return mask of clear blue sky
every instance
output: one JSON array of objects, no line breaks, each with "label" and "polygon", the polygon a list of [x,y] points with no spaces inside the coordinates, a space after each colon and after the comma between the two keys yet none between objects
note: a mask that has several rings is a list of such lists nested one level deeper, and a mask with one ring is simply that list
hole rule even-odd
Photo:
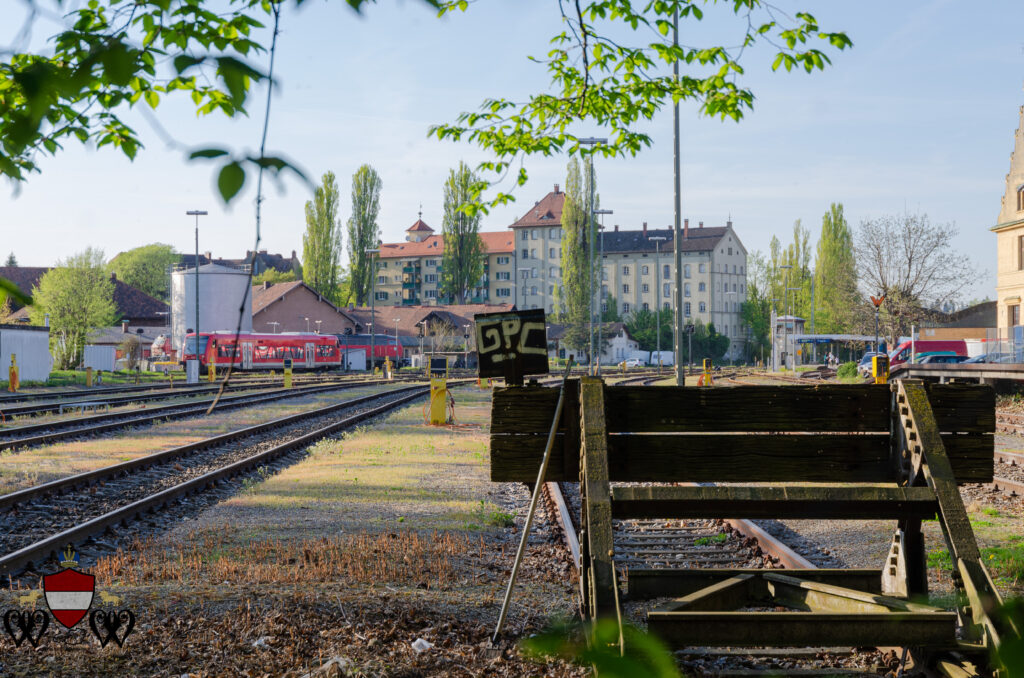
[{"label": "clear blue sky", "polygon": [[[751,55],[745,79],[757,97],[754,111],[738,124],[700,118],[692,107],[683,111],[683,213],[694,224],[721,225],[730,215],[748,250],[765,250],[773,233],[787,241],[797,218],[816,235],[829,202],[842,201],[851,223],[905,210],[926,212],[934,221],[955,223],[960,230],[958,246],[977,266],[979,279],[965,286],[965,297],[994,296],[995,236],[988,231],[997,217],[1024,85],[1024,2],[967,3],[954,1],[829,3],[784,0],[786,10],[811,10],[825,29],[846,30],[855,48],[833,56],[833,67],[817,73],[772,73],[764,53]],[[549,0],[479,1],[466,13],[440,20],[416,0],[384,1],[357,17],[343,3],[308,0],[299,11],[290,5],[283,18],[277,75],[282,86],[274,100],[268,147],[289,156],[315,178],[328,169],[337,173],[343,194],[341,217],[347,220],[350,176],[364,162],[376,167],[384,181],[380,220],[385,241],[400,239],[422,204],[424,221],[440,229],[443,179],[460,158],[474,164],[485,157],[474,147],[427,139],[428,125],[452,120],[490,96],[520,97],[548,86],[546,70],[526,57],[545,53],[548,39],[560,29],[556,3]],[[13,250],[22,265],[46,265],[93,244],[108,254],[158,240],[185,251],[193,250],[193,223],[186,209],[208,209],[211,215],[201,220],[200,250],[238,258],[251,246],[254,230],[253,185],[227,210],[214,192],[211,165],[185,162],[182,150],[167,146],[143,117],[128,118],[142,133],[147,147],[133,163],[111,149],[98,152],[77,147],[41,162],[43,172],[16,189],[7,183],[0,193],[0,256]],[[629,228],[670,225],[672,218],[671,110],[644,126],[655,145],[637,158],[597,159],[598,186],[603,206],[616,212],[605,221]],[[259,141],[263,93],[255,91],[249,119],[197,118],[185,104],[166,103],[156,112],[168,132],[186,148],[214,143],[255,150]],[[281,191],[272,185],[265,198],[263,248],[287,254],[300,249],[308,187],[289,178]],[[567,157],[527,159],[531,182],[515,192],[519,201],[484,218],[485,230],[503,229],[564,177]],[[710,23],[703,33],[683,34],[683,43],[735,42],[728,23]],[[16,22],[0,30],[0,44],[9,44]],[[12,19],[24,6],[8,0],[5,16]],[[35,38],[54,33],[53,24],[39,23]]]}]

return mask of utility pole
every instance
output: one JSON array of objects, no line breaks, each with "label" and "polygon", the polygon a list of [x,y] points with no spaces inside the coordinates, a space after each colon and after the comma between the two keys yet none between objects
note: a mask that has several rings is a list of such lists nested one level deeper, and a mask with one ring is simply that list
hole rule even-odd
[{"label": "utility pole", "polygon": [[209,214],[206,210],[189,210],[185,214],[195,217],[195,322],[194,332],[195,342],[195,352],[197,363],[197,368],[201,365],[200,361],[199,350],[200,343],[199,334],[200,329],[199,324],[199,303],[200,299],[199,288],[199,243],[198,234],[199,216],[204,216]]},{"label": "utility pole", "polygon": [[[601,316],[601,303],[603,299],[603,256],[604,249],[603,245],[604,233],[603,218],[602,223],[599,228],[601,234],[599,260],[597,268],[597,301],[598,323],[598,335],[597,344],[599,352],[603,350],[603,320]],[[609,215],[614,214],[612,210],[599,209],[594,211],[595,215]],[[600,363],[598,360],[597,365],[597,376],[600,376]]]},{"label": "utility pole", "polygon": [[372,329],[375,322],[375,283],[376,279],[375,254],[380,252],[378,248],[367,248],[364,252],[370,254],[371,288],[371,321],[369,324],[371,332],[370,337],[370,354],[369,367],[372,375],[375,353],[375,337]]},{"label": "utility pole", "polygon": [[[783,288],[783,297],[782,301],[784,317],[788,315],[788,296],[787,292],[789,283],[789,270],[792,269],[792,265],[780,265],[780,269],[786,270],[784,287]],[[784,320],[783,331],[783,348],[782,353],[787,355],[783,361],[783,369],[785,369],[788,361],[788,326]]]},{"label": "utility pole", "polygon": [[647,239],[656,241],[656,281],[655,292],[656,314],[656,342],[658,359],[658,372],[661,373],[662,360],[661,359],[660,334],[660,313],[661,305],[660,298],[661,294],[660,285],[660,246],[661,242],[667,240],[667,236],[653,236]]},{"label": "utility pole", "polygon": [[[678,101],[674,99],[673,110],[673,123],[674,139],[673,143],[674,183],[674,248],[676,289],[675,294],[675,356],[676,382],[677,386],[685,386],[685,377],[682,364],[683,308],[682,263],[681,204],[680,143],[679,108]],[[677,7],[673,19],[673,47],[678,49],[679,43],[679,12]],[[679,69],[678,58],[673,61],[673,75],[677,85],[679,80]]]}]

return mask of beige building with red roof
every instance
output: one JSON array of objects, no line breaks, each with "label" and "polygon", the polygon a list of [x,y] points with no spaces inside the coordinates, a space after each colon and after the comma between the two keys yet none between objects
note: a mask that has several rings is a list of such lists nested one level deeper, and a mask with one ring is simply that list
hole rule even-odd
[{"label": "beige building with red roof", "polygon": [[[440,279],[444,245],[443,236],[437,233],[420,218],[407,231],[406,241],[397,243],[381,243],[379,250],[374,295],[377,306],[437,305],[448,301],[440,297]],[[505,232],[480,232],[487,256],[480,285],[470,292],[468,303],[511,303],[514,293],[512,282],[514,277],[513,233]]]}]

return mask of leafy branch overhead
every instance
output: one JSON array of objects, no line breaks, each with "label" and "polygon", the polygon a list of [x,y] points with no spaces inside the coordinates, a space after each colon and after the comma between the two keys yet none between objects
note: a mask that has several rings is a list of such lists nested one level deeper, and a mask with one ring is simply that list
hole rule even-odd
[{"label": "leafy branch overhead", "polygon": [[[652,143],[640,126],[671,101],[695,101],[705,115],[738,120],[753,106],[754,93],[739,82],[745,51],[764,44],[772,53],[772,69],[816,71],[831,63],[824,49],[842,50],[852,44],[844,33],[824,31],[812,15],[801,12],[789,17],[763,0],[574,0],[559,0],[563,29],[552,38],[548,54],[534,60],[546,66],[552,85],[521,103],[501,97],[487,99],[478,110],[429,129],[438,139],[467,140],[490,152],[492,157],[478,168],[500,179],[526,154],[575,154],[634,155]],[[188,100],[198,115],[246,116],[249,88],[267,77],[260,63],[268,49],[284,0],[91,0],[66,14],[63,26],[42,53],[0,46],[7,57],[0,65],[0,173],[20,182],[39,169],[39,157],[57,154],[69,140],[98,147],[111,146],[133,159],[142,147],[140,135],[125,119],[131,109],[140,109],[162,135],[167,136],[153,112],[170,97]],[[296,169],[285,157],[251,156],[219,148],[189,149],[189,159],[207,159],[218,163],[217,188],[226,202],[239,194],[250,171]],[[685,23],[682,36],[700,35],[693,25],[724,5],[737,25],[737,39],[732,46],[674,45],[670,37],[674,13]],[[582,147],[576,132],[579,122],[610,137],[608,144],[595,148]],[[470,8],[468,0],[423,0],[443,14]],[[512,197],[499,191],[488,204],[506,203]],[[29,23],[35,20],[38,0],[29,0]],[[676,78],[670,70],[677,61],[687,71]],[[520,185],[528,179],[521,165],[514,180]],[[358,12],[367,0],[346,0]],[[488,185],[483,179],[474,185],[477,193]]]},{"label": "leafy branch overhead", "polygon": [[[763,0],[646,0],[637,3],[630,0],[558,0],[565,29],[553,37],[546,57],[533,59],[545,65],[552,83],[549,92],[534,94],[522,103],[499,97],[485,100],[477,111],[462,113],[454,123],[433,126],[430,132],[440,139],[467,140],[491,152],[495,159],[481,163],[480,168],[502,177],[525,155],[537,153],[548,156],[563,152],[582,155],[599,152],[605,156],[635,155],[651,144],[651,137],[638,126],[671,102],[695,101],[704,115],[739,121],[753,107],[754,93],[739,83],[745,52],[762,43],[774,52],[771,69],[822,71],[832,61],[819,46],[841,50],[853,45],[845,33],[822,31],[813,15],[801,11],[791,18]],[[691,25],[680,27],[681,36],[695,36],[701,32],[692,25],[704,19],[705,6],[725,5],[735,15],[739,28],[735,46],[699,46],[674,44],[671,38],[674,14]],[[607,144],[589,148],[581,144],[578,130],[584,121],[588,132],[597,129],[609,131]],[[442,14],[469,9],[467,0],[450,0],[442,6]],[[503,204],[512,199],[509,194],[497,193],[490,204]],[[515,181],[520,186],[527,180],[527,172],[520,166]],[[677,62],[688,70],[676,77],[670,69]]]}]

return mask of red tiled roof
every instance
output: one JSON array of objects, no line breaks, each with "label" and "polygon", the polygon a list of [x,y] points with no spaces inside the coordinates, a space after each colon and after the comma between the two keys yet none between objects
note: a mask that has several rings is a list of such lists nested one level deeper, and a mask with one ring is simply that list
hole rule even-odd
[{"label": "red tiled roof", "polygon": [[[393,334],[397,317],[399,336],[414,336],[418,334],[417,324],[431,317],[446,321],[460,329],[462,325],[472,325],[474,314],[510,311],[515,307],[511,304],[466,304],[462,305],[416,306],[382,306],[376,308],[376,324],[375,333],[383,334],[387,330]],[[374,317],[369,307],[346,308],[349,316],[357,320],[364,330]]]},{"label": "red tiled roof", "polygon": [[[443,235],[432,235],[419,242],[381,243],[378,258],[385,259],[416,257],[433,255],[442,256],[444,248]],[[514,251],[514,238],[512,233],[507,232],[483,232],[479,234],[484,243],[485,250],[488,254],[510,252]]]},{"label": "red tiled roof", "polygon": [[433,232],[434,230],[421,220],[423,219],[419,219],[409,228],[405,230],[408,232],[423,232],[421,231]]},{"label": "red tiled roof", "polygon": [[[167,304],[115,278],[114,283],[113,300],[121,318],[135,321],[151,321],[155,324],[165,322],[169,308]],[[47,267],[0,267],[0,276],[14,282],[25,294],[30,294],[43,275],[51,269]],[[28,317],[28,309],[21,309],[15,313],[13,317]]]},{"label": "red tiled roof", "polygon": [[537,203],[523,216],[511,225],[510,228],[536,227],[558,226],[561,224],[561,218],[566,194],[556,185],[553,190]]}]

